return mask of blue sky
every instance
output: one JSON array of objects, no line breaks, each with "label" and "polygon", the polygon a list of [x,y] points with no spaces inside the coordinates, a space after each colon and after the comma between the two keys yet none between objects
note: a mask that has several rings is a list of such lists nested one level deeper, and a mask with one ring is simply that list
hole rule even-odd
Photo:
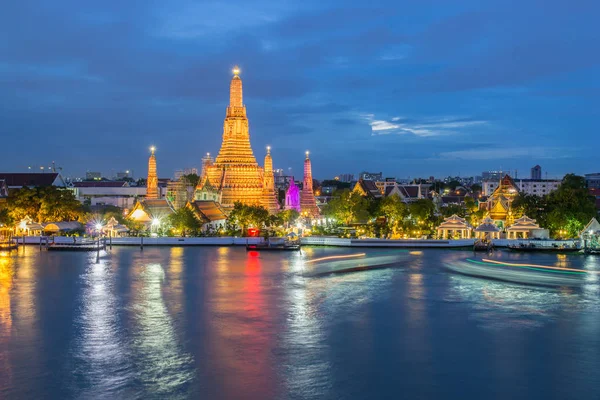
[{"label": "blue sky", "polygon": [[199,166],[202,154],[219,152],[232,66],[240,64],[253,149],[261,165],[266,146],[271,144],[275,167],[301,174],[304,150],[311,150],[314,177],[323,178],[346,172],[377,171],[396,177],[471,175],[490,169],[518,170],[523,177],[538,163],[549,176],[600,171],[598,163],[600,100],[599,4],[594,1],[459,1],[411,0],[383,2],[313,1],[102,1],[24,1],[4,5],[0,20],[4,37],[0,42],[0,131],[3,149],[0,170],[21,171],[32,165],[48,165],[54,160],[67,175],[80,176],[87,170],[100,170],[106,175],[131,168],[139,176],[145,175],[149,145],[157,145],[159,176],[170,177],[175,169]]}]

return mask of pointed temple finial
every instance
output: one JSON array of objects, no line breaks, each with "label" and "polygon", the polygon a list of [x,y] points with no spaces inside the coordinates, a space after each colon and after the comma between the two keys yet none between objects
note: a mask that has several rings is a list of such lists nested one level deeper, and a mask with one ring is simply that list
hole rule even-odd
[{"label": "pointed temple finial", "polygon": [[306,155],[306,159],[309,159],[309,153],[308,149],[305,153]]},{"label": "pointed temple finial", "polygon": [[267,154],[270,155],[270,153],[271,147],[269,146],[266,147],[267,151]]},{"label": "pointed temple finial", "polygon": [[156,149],[155,146],[151,146],[150,149],[152,155],[154,155]]},{"label": "pointed temple finial", "polygon": [[240,72],[239,66],[235,66],[232,71],[234,75],[231,81],[230,86],[230,107],[243,107],[242,82],[239,76]]}]

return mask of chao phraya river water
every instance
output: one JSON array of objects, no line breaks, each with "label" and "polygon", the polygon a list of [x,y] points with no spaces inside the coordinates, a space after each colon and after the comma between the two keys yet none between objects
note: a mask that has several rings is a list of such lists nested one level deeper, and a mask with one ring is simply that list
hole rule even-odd
[{"label": "chao phraya river water", "polygon": [[[598,399],[600,387],[600,290],[594,278],[580,289],[554,289],[520,286],[451,274],[441,263],[473,256],[471,252],[444,250],[403,251],[378,249],[306,248],[300,253],[247,253],[244,248],[223,247],[169,248],[118,248],[99,254],[41,252],[33,246],[0,256],[0,398],[112,399],[183,398],[228,399],[467,399]],[[493,257],[504,260],[600,270],[600,257],[518,254],[498,252]],[[321,274],[329,268],[349,267],[354,260],[310,262],[311,259],[362,252],[387,262],[394,256],[400,261],[384,269],[332,275]]]}]

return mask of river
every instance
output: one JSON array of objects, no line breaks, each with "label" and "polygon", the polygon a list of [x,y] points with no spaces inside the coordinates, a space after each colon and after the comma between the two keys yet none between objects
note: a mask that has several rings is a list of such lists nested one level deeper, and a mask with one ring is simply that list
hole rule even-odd
[{"label": "river", "polygon": [[[600,286],[594,277],[580,289],[528,287],[451,274],[441,264],[473,256],[472,252],[452,250],[423,250],[419,251],[304,247],[302,252],[248,252],[238,247],[177,247],[115,248],[102,254],[39,251],[34,245],[11,253],[0,253],[0,398],[110,399],[185,398],[228,399],[425,399],[445,398],[528,399],[597,399],[600,386]],[[496,251],[495,259],[600,271],[600,256],[520,254]],[[310,260],[363,253],[368,257],[398,257],[399,262],[382,269],[332,275],[324,274],[330,264]]]}]

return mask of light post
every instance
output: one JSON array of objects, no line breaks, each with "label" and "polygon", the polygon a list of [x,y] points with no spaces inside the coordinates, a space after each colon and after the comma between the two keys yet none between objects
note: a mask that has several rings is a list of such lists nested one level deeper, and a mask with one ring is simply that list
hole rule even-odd
[{"label": "light post", "polygon": [[98,237],[97,238],[97,255],[99,258],[100,242],[100,237],[102,230],[103,227],[102,224],[98,223],[95,226]]}]

